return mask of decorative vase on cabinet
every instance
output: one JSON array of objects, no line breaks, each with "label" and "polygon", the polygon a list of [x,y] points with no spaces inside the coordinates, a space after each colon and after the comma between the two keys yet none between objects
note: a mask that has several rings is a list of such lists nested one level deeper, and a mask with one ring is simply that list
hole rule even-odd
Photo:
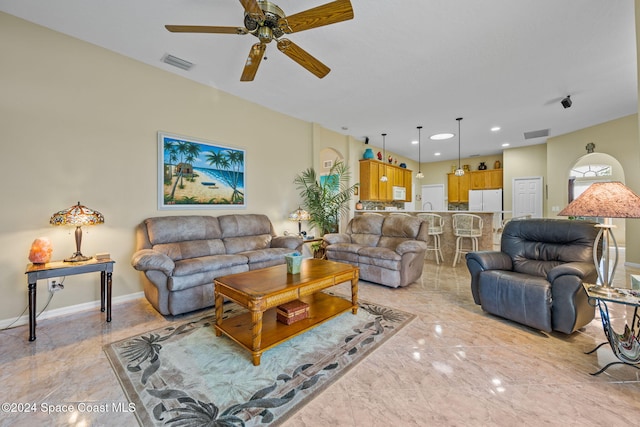
[{"label": "decorative vase on cabinet", "polygon": [[374,158],[374,154],[371,148],[367,148],[364,153],[363,155],[363,159],[372,159]]}]

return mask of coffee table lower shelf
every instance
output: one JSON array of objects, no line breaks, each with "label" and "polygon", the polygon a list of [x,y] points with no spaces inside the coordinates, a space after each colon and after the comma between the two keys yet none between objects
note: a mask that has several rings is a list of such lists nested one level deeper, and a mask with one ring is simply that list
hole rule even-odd
[{"label": "coffee table lower shelf", "polygon": [[315,294],[299,298],[309,304],[309,317],[288,325],[277,321],[276,307],[269,309],[262,314],[261,344],[259,348],[253,349],[253,324],[251,312],[247,312],[234,317],[223,320],[222,324],[215,324],[216,335],[224,334],[252,353],[254,365],[258,365],[263,352],[285,341],[303,333],[351,309],[355,315],[357,308],[352,307],[352,302],[343,298],[320,292]]}]

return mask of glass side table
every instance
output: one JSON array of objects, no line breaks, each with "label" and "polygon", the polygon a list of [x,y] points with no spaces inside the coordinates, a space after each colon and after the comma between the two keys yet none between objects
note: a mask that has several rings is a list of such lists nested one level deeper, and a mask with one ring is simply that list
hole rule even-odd
[{"label": "glass side table", "polygon": [[[609,363],[597,372],[590,374],[595,376],[603,372],[611,366],[617,364],[625,364],[640,369],[637,365],[640,364],[640,316],[638,312],[640,305],[640,291],[628,289],[616,288],[612,288],[612,292],[605,292],[599,291],[595,285],[589,284],[584,284],[585,289],[589,297],[589,302],[594,301],[600,312],[603,328],[607,341],[600,344],[593,349],[585,354],[591,354],[604,345],[608,343],[619,361]],[[619,333],[614,330],[612,324],[607,303],[621,304],[634,307],[633,315],[630,322],[625,323],[623,332]]]}]

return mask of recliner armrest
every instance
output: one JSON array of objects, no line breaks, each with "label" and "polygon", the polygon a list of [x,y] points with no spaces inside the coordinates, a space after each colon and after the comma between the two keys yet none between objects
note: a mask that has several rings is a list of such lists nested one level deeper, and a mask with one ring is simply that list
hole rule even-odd
[{"label": "recliner armrest", "polygon": [[480,273],[489,270],[503,270],[510,271],[513,269],[513,265],[511,257],[505,253],[497,251],[479,251],[475,252],[470,252],[466,254],[467,267],[471,275],[471,289],[473,298],[475,303],[481,305],[479,290]]},{"label": "recliner armrest", "polygon": [[597,277],[597,271],[595,266],[593,263],[585,262],[569,262],[557,266],[550,270],[547,275],[547,279],[551,284],[559,277],[563,275],[571,275],[579,277],[583,281],[595,281],[595,277]]},{"label": "recliner armrest", "polygon": [[409,240],[401,243],[395,248],[395,252],[402,256],[407,253],[413,253],[424,252],[427,248],[427,244],[421,241],[413,240]]},{"label": "recliner armrest", "polygon": [[467,264],[470,261],[475,261],[481,270],[505,270],[510,271],[513,269],[513,265],[511,257],[505,253],[497,251],[477,251],[467,253],[466,256]]},{"label": "recliner armrest", "polygon": [[324,242],[328,245],[342,243],[351,243],[351,239],[350,236],[344,233],[328,233],[323,236],[323,238]]},{"label": "recliner armrest", "polygon": [[157,270],[161,271],[168,276],[171,276],[175,268],[175,264],[173,260],[165,254],[151,249],[143,249],[134,253],[131,260],[131,264],[133,268],[139,271]]}]

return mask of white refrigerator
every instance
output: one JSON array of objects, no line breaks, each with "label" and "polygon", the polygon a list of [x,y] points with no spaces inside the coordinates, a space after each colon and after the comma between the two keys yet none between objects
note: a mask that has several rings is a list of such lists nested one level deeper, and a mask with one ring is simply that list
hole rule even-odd
[{"label": "white refrigerator", "polygon": [[502,220],[503,202],[503,189],[494,189],[490,190],[469,190],[469,211],[484,212],[494,212],[494,225],[493,223],[494,230],[500,228]]}]

